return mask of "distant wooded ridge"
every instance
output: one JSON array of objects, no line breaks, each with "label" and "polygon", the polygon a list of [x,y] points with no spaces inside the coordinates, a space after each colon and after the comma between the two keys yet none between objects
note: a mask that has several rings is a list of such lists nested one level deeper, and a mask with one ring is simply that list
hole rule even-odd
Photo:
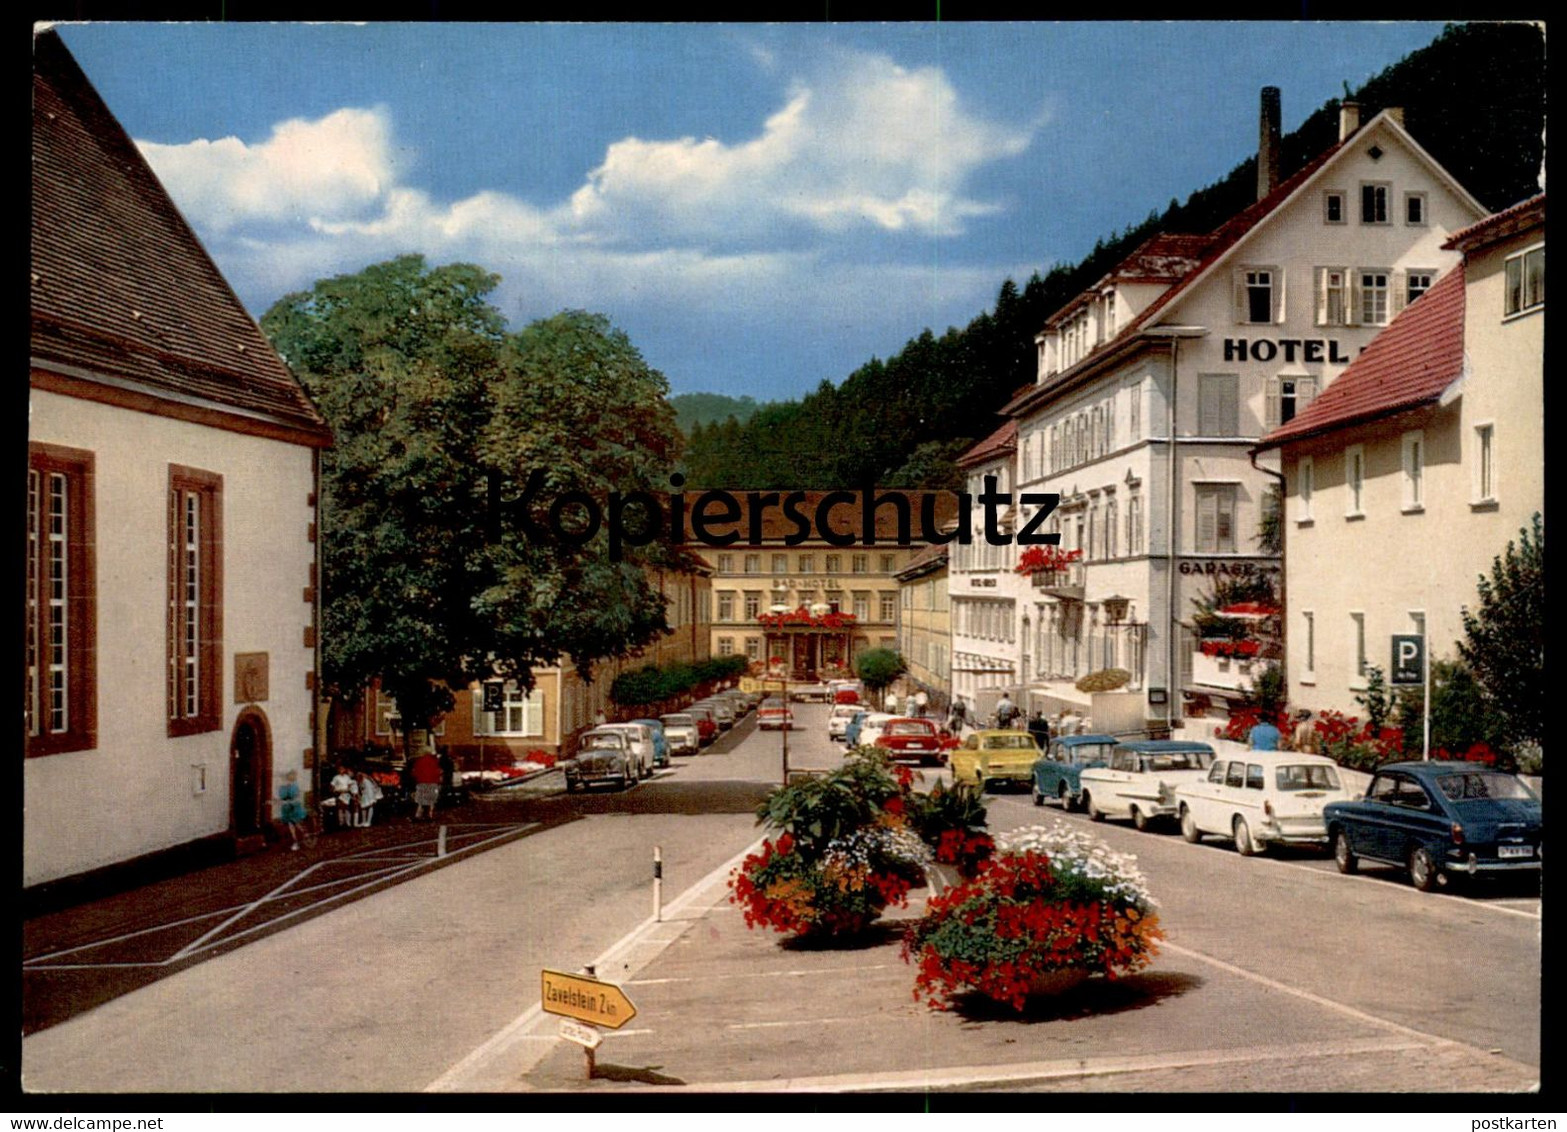
[{"label": "distant wooded ridge", "polygon": [[[1010,277],[1001,284],[994,308],[975,317],[963,330],[951,326],[938,338],[928,327],[885,361],[874,357],[835,386],[828,380],[799,400],[765,403],[713,394],[686,394],[671,400],[679,413],[683,401],[693,406],[679,421],[688,440],[683,467],[692,485],[740,489],[793,489],[872,481],[882,487],[954,489],[962,484],[955,458],[1002,423],[997,413],[1016,389],[1035,380],[1035,338],[1045,320],[1156,232],[1208,233],[1255,200],[1255,152],[1222,179],[1099,241],[1082,261],[1033,274],[1021,290]],[[1543,157],[1545,66],[1543,33],[1534,26],[1516,23],[1451,25],[1431,44],[1390,66],[1348,96],[1361,104],[1363,122],[1390,106],[1403,107],[1405,125],[1420,144],[1485,206],[1494,212],[1537,193]],[[1281,141],[1280,180],[1286,179],[1337,140],[1339,101],[1330,100]]]}]

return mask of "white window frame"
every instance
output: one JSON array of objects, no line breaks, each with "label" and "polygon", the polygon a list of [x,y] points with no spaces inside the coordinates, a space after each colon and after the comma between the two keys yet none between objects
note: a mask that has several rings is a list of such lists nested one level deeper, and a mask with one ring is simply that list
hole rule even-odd
[{"label": "white window frame", "polygon": [[1314,457],[1304,456],[1299,459],[1297,466],[1297,515],[1296,520],[1297,526],[1309,526],[1314,522],[1312,508],[1315,487],[1314,480]]},{"label": "white window frame", "polygon": [[[1545,302],[1543,276],[1544,246],[1543,242],[1506,257],[1504,264],[1504,318],[1518,317],[1543,308]],[[1531,258],[1537,258],[1541,265],[1539,295],[1535,302],[1529,302],[1529,265]],[[1516,285],[1513,278],[1515,263],[1517,267]]]},{"label": "white window frame", "polygon": [[869,555],[865,554],[853,554],[851,557],[851,573],[861,575],[869,573]]},{"label": "white window frame", "polygon": [[770,572],[774,574],[788,574],[788,555],[785,553],[773,553],[771,556],[771,568]]},{"label": "white window frame", "polygon": [[1498,464],[1495,458],[1495,427],[1492,421],[1477,422],[1473,427],[1475,435],[1472,492],[1472,506],[1493,506],[1497,503],[1496,476]]},{"label": "white window frame", "polygon": [[809,575],[815,572],[814,559],[814,554],[806,553],[798,556],[798,566],[799,572],[803,575]]},{"label": "white window frame", "polygon": [[[1347,225],[1347,193],[1341,189],[1326,189],[1323,193],[1323,223],[1331,225]],[[1333,219],[1331,213],[1331,203],[1336,197],[1338,204],[1338,219]]]},{"label": "white window frame", "polygon": [[[482,695],[474,696],[473,730],[475,737],[518,738],[541,738],[544,734],[543,689],[538,687],[524,694],[516,681],[506,681],[503,685],[502,709],[498,712],[484,712]],[[519,712],[520,730],[496,726],[497,721],[508,722],[507,716],[514,711]]]},{"label": "white window frame", "polygon": [[[1196,554],[1213,554],[1236,553],[1239,546],[1238,528],[1239,488],[1236,483],[1194,483],[1193,516],[1193,544]],[[1213,545],[1205,547],[1202,532],[1203,499],[1210,495],[1214,500],[1214,526]],[[1228,503],[1229,534],[1227,539],[1220,535],[1221,521],[1225,514],[1226,499]]]},{"label": "white window frame", "polygon": [[[1369,226],[1389,226],[1393,223],[1391,204],[1392,200],[1391,183],[1383,181],[1366,181],[1360,183],[1359,190],[1358,210],[1361,224]],[[1375,191],[1380,190],[1381,218],[1366,219],[1366,193],[1368,189]]]},{"label": "white window frame", "polygon": [[886,621],[895,621],[897,613],[897,594],[883,591],[878,593],[879,620]]},{"label": "white window frame", "polygon": [[[1240,435],[1239,406],[1239,374],[1205,373],[1198,375],[1196,435],[1204,437],[1232,437]],[[1220,422],[1219,430],[1210,431],[1204,427],[1204,407],[1210,403],[1204,395],[1205,388],[1211,390],[1217,388],[1220,380],[1224,381],[1229,404],[1220,408],[1233,409],[1234,413],[1233,419],[1225,413],[1226,419]]]},{"label": "white window frame", "polygon": [[[1410,268],[1404,274],[1404,285],[1403,289],[1404,303],[1406,307],[1428,291],[1434,284],[1438,274],[1434,269]],[[1415,288],[1417,280],[1425,280],[1417,293]]]},{"label": "white window frame", "polygon": [[735,620],[734,614],[735,606],[735,591],[720,591],[718,595],[718,621],[723,622],[731,622]]},{"label": "white window frame", "polygon": [[[1324,266],[1315,268],[1316,282],[1316,299],[1315,326],[1349,326],[1354,313],[1351,292],[1351,271],[1348,267]],[[1336,316],[1331,307],[1335,293],[1338,301]]]},{"label": "white window frame", "polygon": [[[1278,265],[1242,265],[1236,269],[1235,317],[1237,324],[1250,325],[1274,325],[1283,321],[1284,299],[1284,272]],[[1262,319],[1253,318],[1252,301],[1252,291],[1266,288],[1269,317]]]},{"label": "white window frame", "polygon": [[717,564],[716,569],[718,573],[723,574],[734,573],[733,562],[733,554],[729,553],[721,553],[717,555]]},{"label": "white window frame", "polygon": [[743,600],[744,619],[748,621],[755,620],[762,610],[763,594],[759,591],[744,591]]},{"label": "white window frame", "polygon": [[[1414,192],[1405,192],[1403,196],[1403,222],[1405,226],[1416,227],[1429,227],[1429,204],[1427,192],[1419,191]],[[1418,201],[1419,219],[1410,219],[1410,206]]]},{"label": "white window frame", "polygon": [[1346,519],[1364,518],[1365,460],[1364,445],[1354,445],[1346,447],[1344,457],[1344,478],[1346,494],[1345,509]]},{"label": "white window frame", "polygon": [[1302,684],[1312,685],[1316,684],[1315,659],[1315,611],[1305,610],[1301,614],[1304,626],[1302,639],[1304,643],[1302,672],[1298,682]]},{"label": "white window frame", "polygon": [[1423,430],[1415,430],[1403,433],[1400,444],[1403,496],[1402,509],[1404,513],[1418,513],[1424,510],[1427,455],[1424,441]]},{"label": "white window frame", "polygon": [[[1281,374],[1266,377],[1265,420],[1266,427],[1271,430],[1291,421],[1311,405],[1317,393],[1317,380],[1315,376],[1303,374]],[[1288,419],[1282,414],[1286,400],[1290,402],[1292,411]]]},{"label": "white window frame", "polygon": [[1355,690],[1363,690],[1366,685],[1366,673],[1369,666],[1366,653],[1367,638],[1364,611],[1352,611],[1348,614],[1352,622],[1350,665],[1351,678],[1350,687]]},{"label": "white window frame", "polygon": [[[1355,269],[1354,314],[1356,324],[1382,326],[1389,322],[1393,314],[1392,305],[1394,273],[1391,269],[1378,267],[1363,267]],[[1383,296],[1379,311],[1372,309],[1371,297],[1379,293]],[[1380,278],[1380,282],[1367,282]]]},{"label": "white window frame", "polygon": [[718,639],[718,655],[723,656],[727,656],[734,655],[734,638],[727,636],[720,636]]},{"label": "white window frame", "polygon": [[761,573],[761,555],[758,553],[746,553],[743,559],[743,572],[748,575],[755,575]]}]

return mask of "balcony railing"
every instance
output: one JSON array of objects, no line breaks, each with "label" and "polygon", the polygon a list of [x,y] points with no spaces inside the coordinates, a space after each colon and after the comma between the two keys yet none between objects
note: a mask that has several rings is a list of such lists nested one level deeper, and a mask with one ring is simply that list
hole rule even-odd
[{"label": "balcony railing", "polygon": [[1038,572],[1030,576],[1033,587],[1059,599],[1081,602],[1084,598],[1085,576],[1083,562],[1074,562],[1059,570]]}]

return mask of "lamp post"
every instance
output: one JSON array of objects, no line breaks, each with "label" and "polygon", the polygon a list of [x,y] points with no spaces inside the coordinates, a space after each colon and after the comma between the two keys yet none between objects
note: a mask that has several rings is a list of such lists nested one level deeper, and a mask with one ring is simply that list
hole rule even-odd
[{"label": "lamp post", "polygon": [[1110,630],[1108,636],[1111,656],[1107,658],[1105,667],[1115,667],[1115,663],[1118,658],[1117,633],[1120,623],[1126,615],[1131,599],[1115,594],[1102,600],[1101,604],[1110,622]]}]

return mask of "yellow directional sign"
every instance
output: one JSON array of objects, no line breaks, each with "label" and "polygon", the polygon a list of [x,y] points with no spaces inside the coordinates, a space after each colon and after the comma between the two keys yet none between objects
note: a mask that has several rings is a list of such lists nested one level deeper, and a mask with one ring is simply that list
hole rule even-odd
[{"label": "yellow directional sign", "polygon": [[541,975],[541,1004],[544,1011],[612,1029],[619,1029],[635,1016],[636,1008],[618,985],[583,976],[544,969]]}]

